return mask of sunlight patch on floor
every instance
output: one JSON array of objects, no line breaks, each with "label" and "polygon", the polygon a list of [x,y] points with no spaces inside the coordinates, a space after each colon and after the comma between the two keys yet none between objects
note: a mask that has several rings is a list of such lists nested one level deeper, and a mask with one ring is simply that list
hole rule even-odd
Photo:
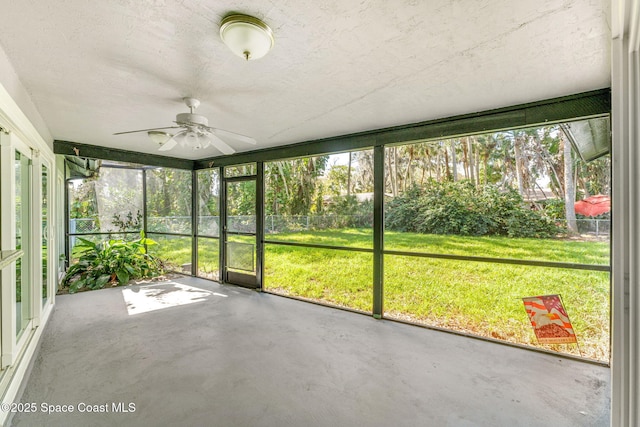
[{"label": "sunlight patch on floor", "polygon": [[226,295],[174,282],[132,287],[123,289],[122,292],[126,307],[129,315],[139,314],[162,309],[204,301],[214,296],[227,297]]}]

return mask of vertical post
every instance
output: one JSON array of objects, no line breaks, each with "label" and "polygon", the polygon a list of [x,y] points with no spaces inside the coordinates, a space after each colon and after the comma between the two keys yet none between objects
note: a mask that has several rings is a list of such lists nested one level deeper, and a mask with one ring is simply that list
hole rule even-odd
[{"label": "vertical post", "polygon": [[256,270],[256,284],[258,290],[262,290],[263,286],[264,246],[264,166],[263,162],[257,162],[256,189]]},{"label": "vertical post", "polygon": [[67,165],[66,160],[63,160],[64,170],[64,226],[65,234],[64,232],[65,248],[65,271],[69,267],[70,259],[69,236],[70,215],[69,206],[69,182],[67,176]]},{"label": "vertical post", "polygon": [[199,211],[198,200],[197,170],[191,170],[192,185],[191,198],[192,198],[191,215],[191,239],[192,237],[191,246],[192,250],[191,265],[191,276],[197,276],[198,270],[198,246],[197,242],[198,216]]},{"label": "vertical post", "polygon": [[384,256],[383,252],[384,248],[384,158],[385,151],[384,146],[377,144],[374,148],[374,201],[373,224],[373,318],[381,319],[383,315],[383,264]]},{"label": "vertical post", "polygon": [[219,167],[220,179],[220,201],[219,205],[220,225],[220,234],[219,239],[220,243],[219,252],[220,256],[219,263],[219,283],[226,283],[226,242],[227,220],[227,195],[226,180],[224,176],[224,167]]},{"label": "vertical post", "polygon": [[[142,168],[142,186],[143,210],[142,214],[143,220],[143,225],[142,223],[143,230],[142,230],[145,237],[147,237],[148,233],[147,220],[148,213],[147,206],[147,172],[146,168]],[[146,249],[146,244],[145,247]]]}]

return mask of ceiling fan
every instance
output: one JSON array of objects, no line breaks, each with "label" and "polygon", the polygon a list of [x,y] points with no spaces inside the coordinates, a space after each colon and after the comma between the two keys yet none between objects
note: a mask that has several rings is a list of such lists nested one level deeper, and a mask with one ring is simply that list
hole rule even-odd
[{"label": "ceiling fan", "polygon": [[[179,145],[185,148],[190,148],[194,150],[205,148],[211,145],[224,154],[232,154],[237,151],[222,140],[227,139],[235,140],[255,145],[257,141],[250,137],[232,132],[208,126],[208,119],[201,115],[195,114],[194,110],[200,105],[200,101],[194,98],[186,97],[182,99],[191,112],[177,114],[175,122],[177,126],[172,126],[113,133],[118,135],[142,132],[146,132],[150,138],[161,145],[158,151],[168,151]],[[162,131],[168,129],[182,129],[174,134]]]}]

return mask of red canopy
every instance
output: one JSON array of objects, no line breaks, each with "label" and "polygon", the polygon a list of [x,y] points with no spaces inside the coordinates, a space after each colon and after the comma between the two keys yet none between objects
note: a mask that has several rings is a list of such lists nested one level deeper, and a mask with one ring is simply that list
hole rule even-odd
[{"label": "red canopy", "polygon": [[594,195],[582,200],[575,203],[575,213],[586,216],[594,217],[610,211],[611,207],[610,196],[604,195]]}]

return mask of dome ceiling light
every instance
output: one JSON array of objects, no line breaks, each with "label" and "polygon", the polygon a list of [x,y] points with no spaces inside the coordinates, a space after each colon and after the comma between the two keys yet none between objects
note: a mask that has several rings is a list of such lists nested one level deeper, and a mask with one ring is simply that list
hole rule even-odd
[{"label": "dome ceiling light", "polygon": [[248,61],[258,59],[264,56],[270,51],[274,44],[274,40],[273,33],[269,26],[259,19],[251,16],[240,14],[234,14],[226,17],[222,20],[220,28],[220,35],[223,41],[234,54],[243,58]]}]

